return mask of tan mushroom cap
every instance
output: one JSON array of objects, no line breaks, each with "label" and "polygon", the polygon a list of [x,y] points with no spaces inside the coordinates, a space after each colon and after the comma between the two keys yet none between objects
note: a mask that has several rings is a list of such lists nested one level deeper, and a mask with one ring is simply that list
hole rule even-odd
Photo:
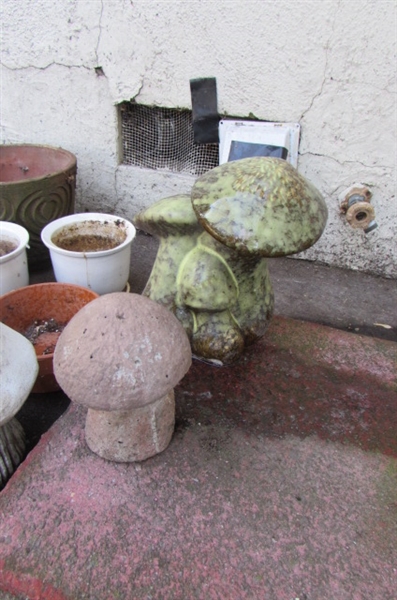
[{"label": "tan mushroom cap", "polygon": [[253,157],[226,163],[207,172],[198,179],[192,189],[192,203],[198,219],[204,228],[219,241],[227,246],[243,253],[269,257],[283,256],[299,252],[312,246],[322,234],[327,220],[327,207],[319,191],[285,160],[268,157]]},{"label": "tan mushroom cap", "polygon": [[118,292],[105,295],[93,301],[84,307],[71,319],[58,340],[54,354],[54,373],[60,386],[72,401],[97,410],[127,410],[144,406],[166,395],[183,377],[191,365],[191,350],[189,341],[183,327],[172,313],[149,298],[135,294]]}]

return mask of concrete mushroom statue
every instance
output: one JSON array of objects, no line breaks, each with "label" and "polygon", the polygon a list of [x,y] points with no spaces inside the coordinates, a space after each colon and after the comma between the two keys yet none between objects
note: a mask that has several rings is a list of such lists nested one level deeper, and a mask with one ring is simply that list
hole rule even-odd
[{"label": "concrete mushroom statue", "polygon": [[164,450],[171,440],[174,428],[175,413],[174,388],[191,366],[191,351],[189,341],[183,327],[170,311],[146,297],[135,294],[117,292],[102,296],[81,309],[66,326],[58,340],[54,354],[54,372],[60,386],[71,400],[88,408],[85,430],[86,441],[90,449],[103,458],[117,462],[142,461]]},{"label": "concrete mushroom statue", "polygon": [[22,335],[4,324],[0,322],[0,370],[1,390],[0,413],[0,489],[2,489],[25,456],[25,435],[24,430],[15,416],[26,400],[35,383],[39,368],[35,351],[32,344]]},{"label": "concrete mushroom statue", "polygon": [[[172,272],[172,287],[168,287],[159,270],[153,271],[143,293],[165,305],[179,318],[188,333],[194,355],[221,364],[233,363],[247,346],[263,336],[273,312],[273,293],[265,258],[284,256],[297,253],[310,247],[319,239],[326,225],[327,215],[326,204],[317,189],[284,160],[273,158],[254,157],[226,163],[207,172],[198,179],[192,189],[191,198],[179,197],[178,203],[192,228],[195,216],[202,230],[195,229],[191,241],[195,245],[189,250],[186,244],[187,229],[183,233],[183,252],[179,252],[179,260],[168,264]],[[175,202],[174,197],[161,201],[138,215],[133,221],[139,228],[165,239],[173,231],[174,254],[180,239],[175,233],[174,214],[172,210],[167,211],[166,206]],[[164,244],[160,243],[155,265],[168,262],[164,252]],[[156,229],[152,224],[157,217]]]}]

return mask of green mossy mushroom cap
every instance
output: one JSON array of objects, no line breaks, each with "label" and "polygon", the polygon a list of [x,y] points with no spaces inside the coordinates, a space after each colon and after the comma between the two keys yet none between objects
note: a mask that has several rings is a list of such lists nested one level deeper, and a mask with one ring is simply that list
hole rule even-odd
[{"label": "green mossy mushroom cap", "polygon": [[253,157],[222,164],[201,176],[194,185],[192,191],[192,204],[200,224],[217,240],[229,247],[243,253],[267,257],[284,256],[302,251],[313,245],[320,237],[325,227],[327,219],[327,207],[319,191],[285,160],[267,157]]},{"label": "green mossy mushroom cap", "polygon": [[181,194],[162,199],[137,215],[133,220],[136,227],[143,230],[152,235],[166,237],[177,234],[182,235],[186,235],[200,229],[195,213],[192,208],[190,195]]}]

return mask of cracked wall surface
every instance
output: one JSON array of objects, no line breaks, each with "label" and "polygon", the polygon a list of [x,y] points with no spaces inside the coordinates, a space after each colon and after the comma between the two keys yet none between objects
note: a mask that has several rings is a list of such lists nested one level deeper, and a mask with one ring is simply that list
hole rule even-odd
[{"label": "cracked wall surface", "polygon": [[[301,138],[298,169],[322,191],[329,209],[329,222],[320,242],[299,257],[397,278],[396,121],[396,4],[394,0],[307,0],[249,1],[225,0],[101,0],[28,0],[21,2],[2,0],[0,7],[3,26],[1,46],[1,143],[27,142],[61,146],[75,153],[78,161],[77,210],[110,211],[132,219],[139,210],[166,195],[189,192],[194,178],[164,171],[152,171],[120,165],[117,103],[134,98],[139,103],[169,107],[191,107],[189,79],[205,76],[217,77],[219,113],[239,116],[255,115],[258,119],[301,123]],[[379,228],[368,234],[349,226],[339,210],[341,192],[357,181],[369,185]]]}]

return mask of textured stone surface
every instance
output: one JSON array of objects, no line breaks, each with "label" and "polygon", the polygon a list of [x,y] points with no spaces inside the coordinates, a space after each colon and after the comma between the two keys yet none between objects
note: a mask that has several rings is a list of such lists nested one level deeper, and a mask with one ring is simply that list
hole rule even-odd
[{"label": "textured stone surface", "polygon": [[[189,337],[193,353],[197,356],[229,365],[240,357],[245,347],[262,337],[268,325],[273,309],[273,294],[265,257],[282,256],[301,251],[313,245],[322,234],[327,218],[327,207],[317,189],[284,160],[255,157],[224,164],[207,172],[199,178],[193,187],[191,196],[181,195],[163,199],[135,217],[134,223],[143,230],[160,238],[158,254],[145,290],[144,294],[166,306],[178,317]],[[195,216],[200,224],[196,225]]]},{"label": "textured stone surface", "polygon": [[182,194],[163,199],[136,215],[133,220],[136,227],[156,237],[159,241],[159,249],[151,271],[149,280],[146,284],[144,294],[154,300],[172,310],[174,306],[177,292],[177,276],[180,265],[186,255],[194,248],[197,238],[204,229],[198,222],[192,207],[190,195]]},{"label": "textured stone surface", "polygon": [[293,167],[284,160],[267,157],[252,157],[223,164],[207,172],[197,180],[192,189],[192,197],[193,207],[201,224],[213,236],[224,244],[240,252],[269,257],[283,256],[299,252],[311,247],[319,239],[326,225],[328,211],[320,192]]},{"label": "textured stone surface", "polygon": [[166,309],[148,298],[136,294],[115,293],[102,296],[85,307],[71,320],[59,338],[54,355],[54,372],[59,384],[72,401],[97,410],[125,410],[146,405],[167,394],[179,382],[191,365],[191,352],[188,338],[178,320]]},{"label": "textured stone surface", "polygon": [[127,411],[99,411],[88,408],[85,430],[86,442],[91,450],[103,458],[117,462],[126,462],[141,461],[163,451],[168,445],[172,437],[175,421],[175,407],[174,392],[173,390],[165,396],[145,406]]},{"label": "textured stone surface", "polygon": [[273,309],[273,294],[266,260],[259,255],[238,252],[217,241],[199,224],[189,195],[180,195],[161,200],[135,217],[134,223],[148,233],[155,235],[160,241],[157,256],[143,294],[160,303],[174,313],[182,324],[190,340],[193,353],[198,356],[228,364],[237,359],[243,351],[246,344],[251,344],[263,335],[268,325]]},{"label": "textured stone surface", "polygon": [[106,462],[88,450],[84,438],[85,408],[75,406],[45,435],[0,495],[0,588],[24,600],[284,600],[395,600],[397,583],[397,478],[396,344],[277,317],[272,320],[266,338],[251,348],[233,368],[217,369],[196,361],[176,390],[176,433],[165,452],[139,464]]}]

